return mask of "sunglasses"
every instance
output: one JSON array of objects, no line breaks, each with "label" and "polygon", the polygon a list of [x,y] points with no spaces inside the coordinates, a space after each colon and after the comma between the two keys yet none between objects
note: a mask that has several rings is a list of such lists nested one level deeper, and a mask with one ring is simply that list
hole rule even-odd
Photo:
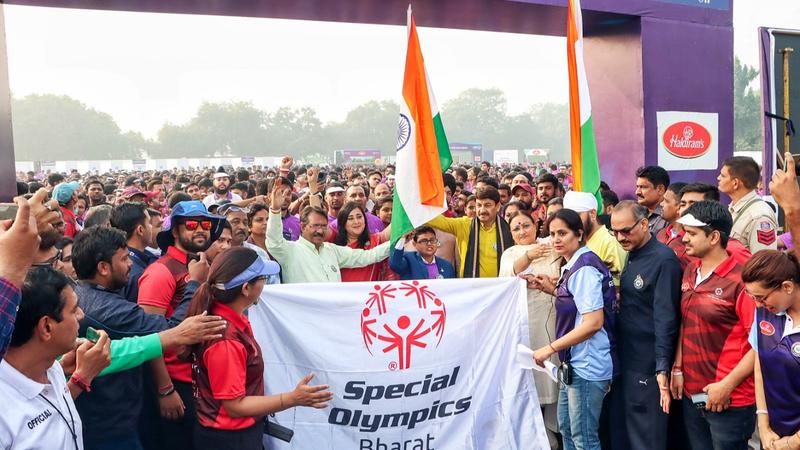
[{"label": "sunglasses", "polygon": [[614,235],[618,235],[621,234],[627,236],[631,234],[631,233],[635,228],[643,219],[639,219],[631,226],[623,229],[615,230],[612,229],[611,231]]},{"label": "sunglasses", "polygon": [[183,222],[183,224],[187,230],[191,231],[195,231],[199,227],[206,231],[210,230],[212,226],[212,221],[208,220],[199,221],[197,220],[187,220]]}]

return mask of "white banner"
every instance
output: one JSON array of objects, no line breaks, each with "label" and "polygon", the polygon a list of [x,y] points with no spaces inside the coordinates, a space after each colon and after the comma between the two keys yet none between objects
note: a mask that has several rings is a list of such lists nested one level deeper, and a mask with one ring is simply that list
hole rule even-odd
[{"label": "white banner", "polygon": [[515,363],[516,345],[529,343],[525,284],[517,278],[495,278],[328,284],[294,284],[266,286],[260,302],[248,312],[254,333],[262,349],[265,368],[265,389],[267,394],[293,390],[300,379],[311,371],[316,375],[313,384],[328,384],[335,396],[328,408],[321,410],[299,407],[276,414],[275,421],[295,431],[291,444],[269,439],[267,448],[309,450],[392,450],[549,449],[532,375]]}]

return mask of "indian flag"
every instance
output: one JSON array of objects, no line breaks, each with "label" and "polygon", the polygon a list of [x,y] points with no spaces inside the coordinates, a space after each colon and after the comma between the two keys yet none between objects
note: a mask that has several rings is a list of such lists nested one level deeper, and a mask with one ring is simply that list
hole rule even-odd
[{"label": "indian flag", "polygon": [[570,126],[571,142],[571,154],[574,184],[573,190],[594,193],[598,199],[598,205],[603,205],[599,194],[600,180],[600,172],[594,133],[590,97],[583,55],[583,33],[580,0],[569,0],[568,9],[567,40],[567,50],[569,85]]},{"label": "indian flag", "polygon": [[439,112],[426,71],[413,16],[409,5],[408,14],[408,40],[399,124],[397,141],[396,178],[391,228],[391,241],[394,243],[406,233],[436,217],[447,210],[445,190],[443,184],[443,171],[451,165],[452,159]]}]

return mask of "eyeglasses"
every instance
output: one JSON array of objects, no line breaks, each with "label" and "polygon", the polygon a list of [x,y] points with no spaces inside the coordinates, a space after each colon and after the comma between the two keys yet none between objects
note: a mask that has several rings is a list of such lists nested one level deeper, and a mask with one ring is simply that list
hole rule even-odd
[{"label": "eyeglasses", "polygon": [[199,221],[197,220],[186,220],[183,224],[187,230],[191,231],[195,231],[198,227],[198,226],[207,231],[211,229],[212,225],[212,221],[208,220]]},{"label": "eyeglasses", "polygon": [[765,294],[761,295],[756,295],[746,290],[745,290],[748,295],[757,303],[764,303],[769,297],[769,296],[781,287],[781,285],[778,285],[769,291]]},{"label": "eyeglasses", "polygon": [[44,261],[36,263],[33,263],[32,266],[38,267],[42,267],[55,266],[56,263],[61,260],[62,253],[62,249],[57,249],[57,254],[52,257]]},{"label": "eyeglasses", "polygon": [[441,242],[437,239],[423,239],[416,241],[419,244],[426,245],[424,246],[433,245],[437,245],[437,247],[440,243]]},{"label": "eyeglasses", "polygon": [[631,226],[623,229],[617,230],[612,229],[611,231],[614,235],[618,235],[621,234],[627,236],[631,234],[634,229],[643,219],[639,219]]}]

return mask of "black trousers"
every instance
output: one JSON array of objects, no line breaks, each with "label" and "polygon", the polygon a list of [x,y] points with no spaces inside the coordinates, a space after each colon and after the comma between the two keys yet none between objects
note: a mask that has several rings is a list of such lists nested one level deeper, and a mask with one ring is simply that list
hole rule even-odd
[{"label": "black trousers", "polygon": [[198,450],[262,450],[263,446],[262,442],[264,425],[262,420],[257,420],[255,425],[245,429],[237,430],[223,430],[204,427],[198,424],[195,426],[194,437],[195,445]]},{"label": "black trousers", "polygon": [[180,396],[185,406],[185,412],[183,418],[178,421],[161,418],[160,421],[162,436],[162,448],[170,450],[195,450],[193,437],[195,426],[197,422],[196,408],[193,396],[192,384],[173,380],[173,385]]},{"label": "black trousers", "polygon": [[667,450],[667,433],[669,416],[663,412],[659,404],[660,393],[655,374],[642,374],[625,370],[617,377],[612,388],[611,411],[611,430],[610,437],[613,450],[635,450],[639,449],[658,450]]}]

